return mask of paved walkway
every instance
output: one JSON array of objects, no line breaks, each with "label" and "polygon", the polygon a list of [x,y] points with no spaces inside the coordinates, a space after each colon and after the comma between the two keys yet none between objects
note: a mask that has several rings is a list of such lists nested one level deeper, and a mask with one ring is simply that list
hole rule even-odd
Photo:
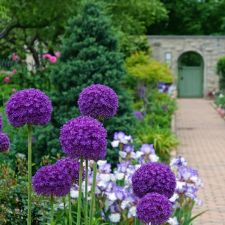
[{"label": "paved walkway", "polygon": [[185,156],[189,162],[190,165],[197,168],[204,183],[204,187],[200,193],[200,197],[203,201],[204,205],[200,209],[196,209],[197,212],[207,209],[210,210],[196,220],[195,225],[225,225],[225,122],[212,107],[211,102],[203,99],[178,99],[178,106],[179,108],[176,117],[176,131],[181,143],[181,144],[178,150],[180,154]]}]

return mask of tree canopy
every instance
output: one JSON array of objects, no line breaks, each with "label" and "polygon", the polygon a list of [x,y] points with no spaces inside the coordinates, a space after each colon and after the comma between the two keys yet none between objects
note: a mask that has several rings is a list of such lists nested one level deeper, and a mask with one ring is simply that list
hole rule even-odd
[{"label": "tree canopy", "polygon": [[148,31],[149,34],[165,34],[188,35],[208,35],[225,34],[225,13],[224,15],[225,7],[225,0],[172,0],[174,1],[168,0],[161,0],[168,12],[168,19],[159,22],[149,26]]}]

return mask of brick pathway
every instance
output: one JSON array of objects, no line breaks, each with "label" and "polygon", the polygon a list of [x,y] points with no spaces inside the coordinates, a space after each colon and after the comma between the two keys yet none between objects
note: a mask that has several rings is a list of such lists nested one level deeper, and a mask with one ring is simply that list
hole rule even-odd
[{"label": "brick pathway", "polygon": [[178,99],[178,110],[175,121],[176,131],[179,139],[181,143],[178,152],[186,157],[190,165],[197,168],[204,183],[204,187],[200,193],[200,197],[203,201],[204,205],[200,209],[196,208],[196,213],[206,209],[210,210],[196,220],[195,225],[225,225],[225,122],[212,107],[211,102],[203,99]]}]

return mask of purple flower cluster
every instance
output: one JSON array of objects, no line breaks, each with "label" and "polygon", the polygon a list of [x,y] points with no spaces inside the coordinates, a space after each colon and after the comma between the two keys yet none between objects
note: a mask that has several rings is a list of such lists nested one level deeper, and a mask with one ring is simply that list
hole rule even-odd
[{"label": "purple flower cluster", "polygon": [[48,96],[39,90],[35,89],[28,89],[24,90],[18,91],[12,95],[6,105],[6,113],[8,117],[10,123],[15,127],[20,127],[26,125],[24,124],[42,125],[47,124],[50,120],[51,119],[52,107],[51,101],[49,100]]},{"label": "purple flower cluster", "polygon": [[134,113],[133,113],[136,119],[141,120],[143,120],[144,116],[142,112],[140,111],[134,111]]},{"label": "purple flower cluster", "polygon": [[157,225],[165,223],[170,217],[172,213],[172,206],[168,199],[164,196],[157,193],[149,193],[139,200],[137,207],[137,211],[138,219],[145,223],[151,223],[151,225]]},{"label": "purple flower cluster", "polygon": [[79,107],[80,111],[83,115],[90,116],[94,118],[100,119],[109,118],[115,115],[117,111],[118,107],[118,97],[114,90],[107,86],[99,84],[94,84],[84,89],[80,94],[78,102]]},{"label": "purple flower cluster", "polygon": [[[79,173],[80,163],[77,161],[71,158],[65,158],[58,160],[56,163],[57,166],[62,168],[62,170],[67,170],[67,171],[71,177],[73,182],[78,183],[79,177]],[[85,173],[83,170],[83,178],[85,177]]]},{"label": "purple flower cluster", "polygon": [[159,83],[158,86],[158,88],[159,92],[163,93],[167,93],[169,89],[170,85],[168,84],[163,83]]},{"label": "purple flower cluster", "polygon": [[87,116],[82,116],[71,120],[66,123],[62,128],[60,132],[60,141],[63,151],[67,154],[72,157],[78,158],[82,158],[95,160],[104,159],[106,152],[106,143],[107,145],[106,139],[107,133],[105,129],[101,123],[95,119]]},{"label": "purple flower cluster", "polygon": [[157,162],[153,163],[150,163],[142,165],[134,174],[132,178],[133,191],[138,197],[142,197],[148,193],[155,192],[163,195],[169,198],[173,195],[176,187],[176,180],[175,176],[168,166],[161,163],[155,163]]},{"label": "purple flower cluster", "polygon": [[54,196],[63,196],[69,193],[72,183],[72,178],[68,171],[64,168],[55,164],[54,165],[50,165],[41,167],[36,173],[33,177],[32,182],[34,191],[39,195],[49,196],[53,195]]},{"label": "purple flower cluster", "polygon": [[[199,204],[201,204],[201,201],[197,198],[197,194],[199,190],[199,189],[202,185],[202,182],[200,178],[199,177],[198,171],[188,166],[187,162],[183,157],[179,156],[178,156],[171,161],[170,165],[172,169],[176,175],[177,183],[176,187],[176,191],[177,195],[181,194],[186,196],[188,198],[198,203]],[[179,200],[178,198],[177,201],[179,201]],[[179,202],[178,202],[178,206],[179,204]]]},{"label": "purple flower cluster", "polygon": [[[120,223],[125,218],[132,221],[138,214],[137,210],[140,200],[133,191],[132,180],[133,175],[139,168],[147,163],[153,162],[157,162],[159,159],[155,152],[154,148],[152,144],[143,144],[137,151],[132,144],[133,140],[132,137],[122,132],[116,132],[114,135],[114,139],[111,145],[115,148],[119,147],[119,152],[120,158],[116,168],[112,171],[111,165],[104,160],[98,160],[98,170],[96,188],[96,197],[104,204],[101,210],[101,214],[104,219],[113,223]],[[169,219],[172,211],[171,206],[172,202],[179,200],[180,196],[184,198],[184,195],[177,192],[168,200],[168,196],[172,195],[172,190],[174,191],[176,181],[169,167],[160,163],[160,168],[163,167],[162,174],[160,169],[156,171],[161,174],[156,180],[159,184],[156,188],[162,189],[164,183],[167,188],[163,188],[167,196],[156,193],[154,188],[154,195],[160,195],[159,199],[165,199],[165,205],[161,201],[159,208],[157,208],[158,200],[155,207],[153,201],[151,201],[152,205],[146,208],[156,207],[158,210],[154,215],[150,214],[146,211],[147,220],[148,219],[152,221],[159,215],[160,219],[164,218],[166,223],[167,218],[169,223],[175,225],[177,220],[176,217]],[[89,173],[89,179],[88,190],[91,191],[92,179],[92,169],[91,171],[92,161],[90,161],[88,175]],[[78,197],[78,185],[73,185],[71,192],[71,197],[76,198]],[[182,166],[187,162],[182,158],[179,160],[172,160],[173,164]],[[172,178],[172,181],[167,181],[168,177],[164,178],[163,174],[170,174]],[[85,187],[83,181],[82,188],[83,192]],[[169,206],[169,212],[166,207],[166,206]],[[175,169],[173,165],[171,169]],[[175,176],[179,176],[176,172]],[[156,174],[152,175],[156,177]],[[157,222],[161,222],[159,219]],[[143,213],[144,208],[142,208]],[[190,197],[185,196],[186,198]],[[178,177],[176,177],[177,181]]]},{"label": "purple flower cluster", "polygon": [[1,132],[0,133],[0,152],[5,152],[9,150],[10,145],[10,141],[7,135]]}]

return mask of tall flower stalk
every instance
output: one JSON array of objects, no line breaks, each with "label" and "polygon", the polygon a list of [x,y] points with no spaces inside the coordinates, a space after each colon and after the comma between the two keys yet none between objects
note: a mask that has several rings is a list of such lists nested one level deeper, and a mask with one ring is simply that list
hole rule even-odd
[{"label": "tall flower stalk", "polygon": [[88,220],[88,174],[89,176],[88,171],[88,161],[86,158],[85,163],[85,169],[86,173],[85,178],[85,225],[88,225],[89,221]]},{"label": "tall flower stalk", "polygon": [[30,124],[27,125],[28,129],[28,213],[27,224],[30,225],[31,225],[31,217],[32,219],[31,210],[32,194],[32,125]]},{"label": "tall flower stalk", "polygon": [[28,89],[22,90],[17,92],[12,95],[6,104],[6,112],[8,119],[12,126],[17,127],[21,127],[27,124],[28,130],[28,209],[27,224],[30,225],[32,224],[31,208],[32,200],[31,202],[32,192],[31,180],[32,176],[32,125],[42,125],[46,124],[50,121],[51,117],[52,109],[52,105],[47,95],[37,89]]},{"label": "tall flower stalk", "polygon": [[80,225],[81,223],[81,212],[82,196],[82,181],[83,173],[82,175],[83,171],[83,158],[81,158],[80,163],[79,178],[79,193],[78,202],[77,217],[77,225]]},{"label": "tall flower stalk", "polygon": [[71,195],[69,191],[68,197],[68,201],[69,215],[69,225],[72,225],[72,210],[71,199]]},{"label": "tall flower stalk", "polygon": [[93,169],[93,179],[91,193],[91,201],[90,212],[90,216],[89,225],[92,225],[93,217],[95,210],[94,212],[95,204],[95,193],[96,185],[97,169],[97,162],[94,162]]}]

